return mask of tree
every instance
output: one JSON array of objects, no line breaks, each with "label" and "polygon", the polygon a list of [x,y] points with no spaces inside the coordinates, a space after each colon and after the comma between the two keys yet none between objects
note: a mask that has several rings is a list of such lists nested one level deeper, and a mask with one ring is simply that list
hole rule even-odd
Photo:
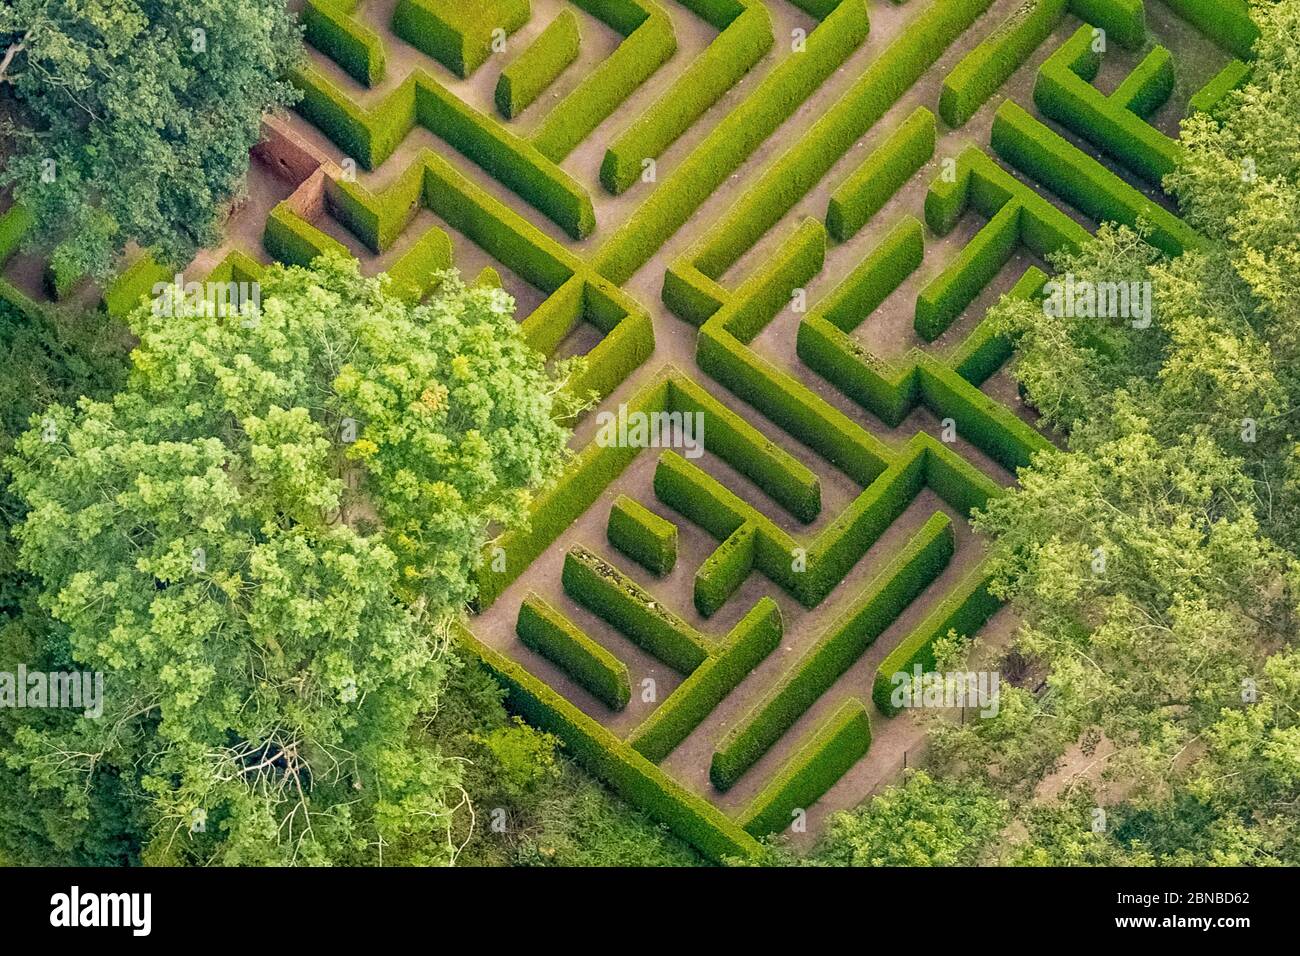
[{"label": "tree", "polygon": [[978,862],[983,847],[996,836],[1007,821],[1007,805],[992,792],[976,784],[956,784],[936,780],[924,771],[911,771],[900,785],[891,787],[854,810],[833,816],[824,839],[811,859],[816,864],[844,866],[969,866]]},{"label": "tree", "polygon": [[473,595],[472,574],[490,529],[519,526],[534,490],[563,467],[568,431],[556,421],[570,411],[562,366],[553,377],[521,337],[509,298],[498,289],[468,288],[448,273],[427,305],[410,306],[388,292],[387,278],[363,279],[351,260],[319,259],[313,269],[273,267],[262,278],[260,305],[239,316],[211,319],[196,302],[168,318],[143,305],[130,319],[139,340],[126,386],[111,400],[52,406],[16,444],[13,487],[30,511],[15,531],[23,567],[41,581],[41,603],[55,622],[43,659],[104,674],[105,712],[100,720],[63,714],[16,728],[7,761],[23,791],[10,797],[58,807],[74,820],[89,821],[95,800],[110,790],[131,808],[121,840],[146,861],[241,864],[445,862],[455,858],[452,817],[462,800],[459,765],[432,746],[415,718],[434,709],[447,667],[448,630]]},{"label": "tree", "polygon": [[88,272],[103,278],[128,242],[154,248],[163,261],[183,267],[200,247],[216,244],[223,212],[242,187],[250,148],[259,140],[261,114],[292,103],[296,93],[283,78],[301,55],[297,25],[283,4],[274,0],[15,0],[0,7],[0,149],[9,154],[0,172],[0,188],[9,187],[36,219],[27,241],[32,249],[52,254],[55,271],[72,278]]}]

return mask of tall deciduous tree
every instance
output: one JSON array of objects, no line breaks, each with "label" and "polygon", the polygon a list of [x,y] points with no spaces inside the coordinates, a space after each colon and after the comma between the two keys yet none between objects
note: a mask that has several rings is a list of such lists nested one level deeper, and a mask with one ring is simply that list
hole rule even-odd
[{"label": "tall deciduous tree", "polygon": [[342,258],[325,258],[313,269],[273,267],[263,277],[260,307],[242,316],[211,319],[197,309],[163,319],[144,306],[131,319],[139,340],[127,386],[110,401],[53,406],[16,444],[14,489],[31,510],[16,531],[23,565],[42,582],[42,603],[57,624],[45,643],[44,660],[105,672],[105,712],[99,720],[69,715],[16,728],[7,760],[26,799],[89,821],[100,790],[109,788],[145,822],[125,840],[154,862],[285,863],[445,862],[455,856],[450,815],[461,798],[457,765],[429,745],[415,718],[433,709],[444,674],[448,626],[473,595],[472,573],[491,528],[521,523],[532,490],[556,474],[566,456],[564,384],[523,341],[506,294],[446,277],[428,304],[411,307]]},{"label": "tall deciduous tree", "polygon": [[242,187],[250,149],[258,140],[262,113],[292,102],[295,91],[282,79],[301,54],[297,26],[284,4],[275,0],[16,0],[0,5],[0,149],[9,154],[0,170],[0,188],[7,187],[36,217],[29,243],[52,254],[56,270],[71,277],[87,272],[103,276],[128,242],[154,248],[164,260],[183,266],[200,247],[216,243],[222,212]]}]

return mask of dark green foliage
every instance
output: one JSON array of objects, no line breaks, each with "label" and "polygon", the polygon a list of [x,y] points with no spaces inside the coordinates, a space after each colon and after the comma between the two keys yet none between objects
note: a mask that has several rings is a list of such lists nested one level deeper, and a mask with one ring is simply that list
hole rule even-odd
[{"label": "dark green foliage", "polygon": [[662,576],[672,570],[677,558],[677,527],[669,521],[653,513],[628,496],[620,495],[611,508],[607,531],[610,544],[624,554],[658,576]]},{"label": "dark green foliage", "polygon": [[517,623],[517,633],[523,643],[556,664],[579,684],[614,710],[623,710],[630,698],[630,679],[626,665],[579,629],[559,612],[531,591],[521,605]]}]

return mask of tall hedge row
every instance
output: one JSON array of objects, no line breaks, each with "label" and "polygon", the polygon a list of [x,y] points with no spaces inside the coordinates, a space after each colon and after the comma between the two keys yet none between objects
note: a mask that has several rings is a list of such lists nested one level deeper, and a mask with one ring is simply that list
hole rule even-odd
[{"label": "tall hedge row", "polygon": [[495,91],[494,101],[498,111],[504,118],[511,119],[519,115],[541,95],[578,56],[580,48],[580,36],[577,17],[571,10],[564,9],[526,49],[501,72]]},{"label": "tall hedge row", "polygon": [[954,552],[954,538],[950,518],[937,512],[864,590],[862,596],[836,618],[824,634],[753,707],[720,744],[711,761],[710,780],[717,789],[727,790],[843,675],[902,612],[941,573]]},{"label": "tall hedge row", "polygon": [[855,698],[846,701],[825,721],[797,744],[795,753],[740,814],[738,822],[751,836],[760,837],[783,830],[791,824],[795,814],[808,808],[819,799],[869,750],[872,738],[870,719],[862,702]]},{"label": "tall hedge row", "polygon": [[523,644],[556,664],[577,683],[613,710],[624,710],[630,698],[630,678],[626,665],[585,633],[535,593],[530,592],[522,602],[517,621],[517,633]]}]

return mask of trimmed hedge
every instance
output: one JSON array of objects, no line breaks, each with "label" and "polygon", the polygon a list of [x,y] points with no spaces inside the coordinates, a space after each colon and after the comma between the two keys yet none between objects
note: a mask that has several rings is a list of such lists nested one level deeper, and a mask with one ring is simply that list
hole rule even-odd
[{"label": "trimmed hedge", "polygon": [[564,9],[523,52],[501,72],[495,91],[495,102],[498,112],[506,119],[514,119],[538,98],[580,54],[580,36],[577,17],[571,10]]},{"label": "trimmed hedge", "polygon": [[[503,571],[493,571],[487,553],[477,573],[477,610],[485,609],[567,528],[598,499],[601,494],[638,454],[640,449],[602,445],[592,442],[577,455],[557,482],[537,495],[530,506],[528,527],[508,534],[499,543],[507,563]],[[667,401],[668,383],[666,374],[652,382],[629,401],[629,412],[663,409]]]},{"label": "trimmed hedge", "polygon": [[1008,202],[985,224],[945,269],[922,290],[916,302],[914,329],[924,341],[931,342],[944,333],[1010,260],[1020,242],[1021,207],[1016,202]]},{"label": "trimmed hedge", "polygon": [[784,58],[736,109],[728,113],[677,167],[669,178],[662,182],[600,249],[594,260],[594,269],[618,285],[630,279],[720,186],[864,41],[870,29],[864,0],[843,0],[809,35],[805,53]]},{"label": "trimmed hedge", "polygon": [[820,182],[833,165],[903,96],[946,50],[991,5],[993,0],[934,0],[908,28],[868,65],[859,79],[793,146],[781,155],[710,231],[692,259],[701,272],[716,279]]},{"label": "trimmed hedge", "polygon": [[577,683],[613,710],[623,710],[630,699],[630,679],[627,667],[605,648],[582,632],[579,628],[535,593],[529,592],[521,605],[517,622],[517,634],[523,643],[561,668]]},{"label": "trimmed hedge", "polygon": [[924,260],[924,230],[919,220],[906,213],[886,236],[863,260],[809,315],[805,322],[815,318],[828,322],[843,333],[851,333],[887,299]]},{"label": "trimmed hedge", "polygon": [[1251,68],[1243,61],[1234,58],[1190,99],[1189,110],[1196,112],[1212,112],[1231,92],[1244,84],[1250,76]]},{"label": "trimmed hedge", "polygon": [[747,523],[742,525],[724,539],[701,565],[696,574],[693,587],[693,601],[698,612],[705,617],[712,617],[746,580],[755,563],[756,544],[759,532],[756,525]]},{"label": "trimmed hedge", "polygon": [[435,226],[429,228],[388,270],[388,275],[393,279],[393,293],[410,302],[418,302],[428,295],[437,284],[439,274],[451,268],[453,263],[453,249],[451,241],[446,232]]},{"label": "trimmed hedge", "polygon": [[764,597],[750,610],[725,639],[717,656],[711,657],[691,674],[631,735],[628,744],[654,762],[663,760],[761,663],[779,646],[782,633],[782,622],[779,606],[769,597]]},{"label": "trimmed hedge", "polygon": [[416,87],[417,116],[423,124],[561,227],[573,240],[583,239],[594,231],[596,224],[591,198],[581,186],[530,144],[464,103],[440,84],[425,77]]},{"label": "trimmed hedge", "polygon": [[1026,0],[997,29],[961,60],[945,79],[939,103],[939,113],[951,128],[962,127],[1051,34],[1064,15],[1069,0]]},{"label": "trimmed hedge", "polygon": [[650,511],[630,497],[620,494],[611,509],[607,529],[608,540],[613,547],[657,576],[664,576],[674,567],[677,557],[677,528],[673,523]]},{"label": "trimmed hedge", "polygon": [[[747,73],[772,48],[773,36],[770,16],[764,6],[755,0],[735,0],[742,11],[716,25],[722,32],[687,68],[668,90],[615,139],[606,152],[600,171],[601,182],[611,194],[621,194],[641,177],[643,160],[656,159]],[[708,2],[683,2],[705,18],[710,11]],[[724,8],[723,15],[731,15],[731,10]],[[719,4],[730,9],[732,4]]]},{"label": "trimmed hedge", "polygon": [[309,266],[319,256],[328,251],[333,251],[347,257],[351,255],[344,245],[302,218],[285,202],[280,202],[268,215],[263,236],[263,244],[268,253],[278,261],[291,265]]},{"label": "trimmed hedge", "polygon": [[0,216],[0,265],[6,263],[20,248],[23,238],[31,227],[34,219],[31,213],[22,205],[15,203]]},{"label": "trimmed hedge", "polygon": [[[170,283],[174,278],[175,273],[155,261],[150,254],[144,253],[136,258],[130,265],[111,280],[103,294],[103,305],[108,314],[116,318],[123,318],[141,303],[142,298],[151,297],[156,283]],[[0,263],[5,257],[0,252]]]},{"label": "trimmed hedge", "polygon": [[1143,0],[1070,0],[1070,10],[1075,16],[1086,23],[1094,24],[1104,29],[1108,37],[1114,38],[1127,49],[1136,50],[1142,46],[1146,36],[1145,12]]},{"label": "trimmed hedge", "polygon": [[1244,0],[1165,0],[1168,5],[1202,32],[1239,59],[1247,60],[1251,58],[1254,44],[1259,35],[1258,27],[1251,21],[1249,4]]},{"label": "trimmed hedge", "polygon": [[689,674],[709,657],[710,642],[628,577],[590,551],[578,546],[566,553],[562,573],[562,582],[565,592],[581,605],[597,615],[668,666],[684,674]]},{"label": "trimmed hedge", "polygon": [[802,656],[723,739],[711,762],[710,779],[716,789],[726,791],[847,671],[904,610],[938,577],[953,555],[955,539],[949,518],[937,512],[865,589],[861,597],[835,619],[820,639]]},{"label": "trimmed hedge", "polygon": [[1092,49],[1092,28],[1085,24],[1040,67],[1034,89],[1034,102],[1042,113],[1068,128],[1155,186],[1179,164],[1182,146],[1145,121],[1143,117],[1167,99],[1174,85],[1172,58],[1166,49],[1156,46],[1110,98],[1103,94],[1090,83],[1100,68],[1101,55]]},{"label": "trimmed hedge", "polygon": [[1094,220],[1118,222],[1133,227],[1142,218],[1152,225],[1152,233],[1147,241],[1173,257],[1203,246],[1204,240],[1184,222],[1125,182],[1098,162],[1053,132],[1009,99],[999,108],[994,121],[991,140],[994,149],[1003,159],[1046,186]]},{"label": "trimmed hedge", "polygon": [[831,194],[826,221],[828,231],[837,241],[844,242],[852,238],[933,155],[936,141],[936,123],[933,113],[924,107],[919,107]]},{"label": "trimmed hedge", "polygon": [[533,138],[533,143],[542,155],[556,163],[560,162],[599,125],[610,116],[673,55],[678,47],[671,20],[653,0],[575,0],[581,6],[615,26],[634,10],[642,19],[609,56],[544,117]]},{"label": "trimmed hedge", "polygon": [[324,132],[336,146],[365,169],[372,170],[378,167],[400,144],[416,122],[415,90],[417,74],[413,74],[371,111],[365,111],[313,64],[309,62],[292,71],[290,81],[303,94],[295,108],[301,115]]},{"label": "trimmed hedge", "polygon": [[930,671],[935,663],[933,644],[954,629],[958,634],[974,634],[1001,607],[1001,602],[988,591],[989,577],[988,569],[981,565],[972,572],[942,601],[923,620],[882,662],[877,672],[873,687],[873,700],[885,716],[894,716],[900,709],[893,705],[891,697],[894,688],[893,675],[910,672],[915,664],[920,664],[924,672]]},{"label": "trimmed hedge", "polygon": [[467,78],[490,56],[493,31],[499,29],[511,34],[528,22],[530,14],[529,0],[483,0],[476,4],[468,4],[461,0],[398,0],[392,19],[392,29],[396,35],[437,60],[462,79]]},{"label": "trimmed hedge", "polygon": [[308,0],[300,14],[307,42],[330,58],[358,82],[371,88],[383,79],[385,71],[385,50],[381,39],[374,31],[356,19],[354,15],[360,0]]},{"label": "trimmed hedge", "polygon": [[924,359],[918,366],[921,392],[926,404],[939,416],[951,417],[956,423],[958,435],[979,448],[1013,474],[1020,468],[1026,466],[1034,453],[1051,448],[1051,444],[1045,437],[1003,405],[981,392],[951,369],[931,359]]},{"label": "trimmed hedge", "polygon": [[760,837],[783,830],[791,824],[793,815],[800,810],[805,810],[823,796],[870,749],[872,734],[869,717],[862,702],[856,699],[847,700],[821,725],[799,742],[795,753],[741,813],[738,822],[751,836]]},{"label": "trimmed hedge", "polygon": [[743,417],[714,398],[709,392],[687,378],[678,376],[671,380],[669,390],[670,409],[675,412],[688,413],[703,412],[705,416],[704,447],[744,475],[801,521],[807,523],[814,520],[821,512],[821,486],[819,477],[796,458],[763,434]]},{"label": "trimmed hedge", "polygon": [[[1013,349],[1012,344],[1006,336],[995,333],[987,317],[948,355],[947,364],[960,376],[976,388],[998,371],[1011,356]],[[1033,299],[1037,297],[1049,277],[1036,266],[1030,266],[1007,295],[1013,298]]]},{"label": "trimmed hedge", "polygon": [[622,740],[519,665],[478,641],[463,625],[456,626],[460,642],[477,656],[506,689],[511,707],[538,728],[557,735],[565,742],[566,750],[586,768],[625,799],[718,863],[729,857],[755,857],[761,849],[756,841],[705,799],[683,787]]}]

